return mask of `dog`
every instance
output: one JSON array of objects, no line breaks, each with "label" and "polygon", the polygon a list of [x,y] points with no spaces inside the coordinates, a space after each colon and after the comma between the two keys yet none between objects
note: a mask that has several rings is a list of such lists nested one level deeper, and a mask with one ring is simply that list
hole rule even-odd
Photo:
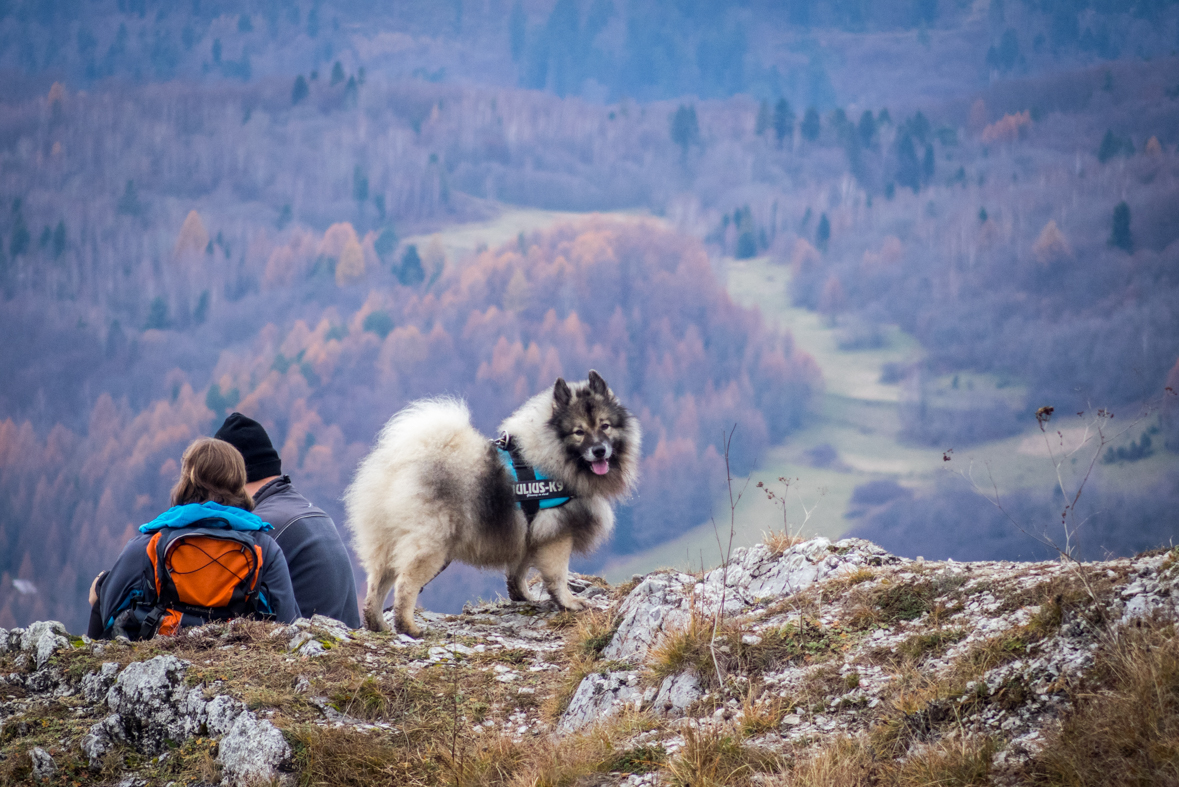
[{"label": "dog", "polygon": [[591,370],[586,381],[569,384],[559,377],[552,388],[531,398],[501,424],[501,440],[491,441],[472,428],[468,407],[459,399],[441,398],[416,401],[394,415],[382,429],[374,449],[362,460],[344,498],[355,551],[369,578],[364,608],[365,626],[374,631],[389,630],[381,607],[392,588],[395,630],[417,638],[423,633],[412,619],[420,590],[453,560],[479,567],[496,567],[505,570],[509,597],[515,601],[532,601],[525,582],[529,568],[536,567],[550,596],[562,609],[579,610],[587,606],[568,589],[568,565],[571,553],[588,554],[611,533],[614,523],[613,503],[634,491],[641,452],[641,430],[637,418],[622,404],[598,372]]}]

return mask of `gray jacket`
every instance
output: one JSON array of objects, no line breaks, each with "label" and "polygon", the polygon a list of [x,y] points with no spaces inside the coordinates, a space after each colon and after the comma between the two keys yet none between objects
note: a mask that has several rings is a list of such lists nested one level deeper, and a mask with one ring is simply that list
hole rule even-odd
[{"label": "gray jacket", "polygon": [[338,620],[352,628],[359,628],[361,623],[358,609],[356,587],[349,555],[333,520],[294,489],[288,476],[284,475],[262,487],[254,497],[256,515],[274,527],[270,534],[281,548],[286,558],[295,597],[303,617],[321,614]]}]

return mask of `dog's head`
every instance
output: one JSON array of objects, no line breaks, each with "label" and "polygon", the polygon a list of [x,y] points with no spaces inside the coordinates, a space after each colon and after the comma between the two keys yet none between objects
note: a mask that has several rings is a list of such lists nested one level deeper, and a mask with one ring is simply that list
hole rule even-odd
[{"label": "dog's head", "polygon": [[553,387],[553,410],[549,423],[563,445],[566,461],[576,472],[595,484],[621,492],[633,485],[641,438],[637,419],[622,405],[601,376],[591,369],[586,382],[570,385],[560,377]]}]

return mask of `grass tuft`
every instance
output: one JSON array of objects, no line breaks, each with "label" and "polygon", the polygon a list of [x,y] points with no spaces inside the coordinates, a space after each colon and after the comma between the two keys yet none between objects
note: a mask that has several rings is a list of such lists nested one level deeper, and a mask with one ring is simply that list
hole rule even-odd
[{"label": "grass tuft", "polygon": [[744,785],[756,783],[758,774],[776,773],[783,770],[784,764],[779,757],[765,750],[743,744],[731,735],[711,728],[703,730],[692,727],[686,731],[683,749],[666,767],[670,782],[677,787],[719,787],[723,785]]},{"label": "grass tuft", "polygon": [[1179,784],[1179,640],[1173,623],[1155,620],[1142,622],[1106,639],[1095,655],[1095,665],[1074,697],[1074,706],[1059,729],[1049,734],[1043,749],[1030,766],[1030,783],[1076,787],[1114,783],[1130,785]]}]

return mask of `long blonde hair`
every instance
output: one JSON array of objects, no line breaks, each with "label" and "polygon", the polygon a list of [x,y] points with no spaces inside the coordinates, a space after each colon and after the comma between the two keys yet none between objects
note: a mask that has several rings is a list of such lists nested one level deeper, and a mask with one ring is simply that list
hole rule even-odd
[{"label": "long blonde hair", "polygon": [[223,505],[237,507],[249,511],[254,508],[254,502],[245,489],[247,475],[243,457],[230,443],[214,438],[198,438],[183,453],[180,478],[171,493],[172,506],[212,501]]}]

